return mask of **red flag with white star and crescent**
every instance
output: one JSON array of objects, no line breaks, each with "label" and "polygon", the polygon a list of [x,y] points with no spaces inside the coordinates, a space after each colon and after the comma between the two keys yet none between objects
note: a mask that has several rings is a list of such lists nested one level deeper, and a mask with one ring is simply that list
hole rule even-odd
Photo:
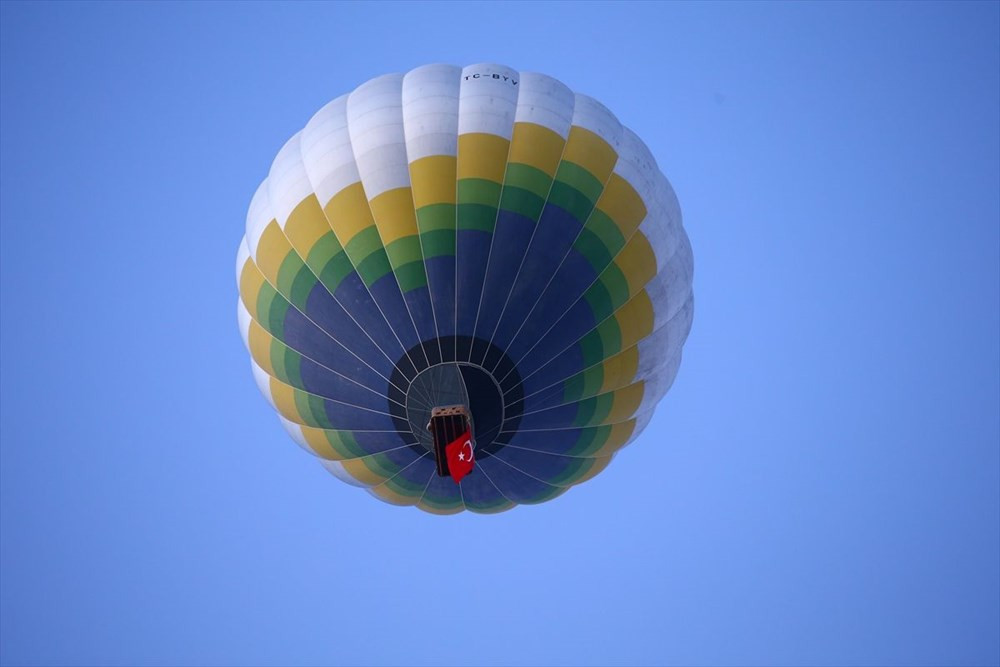
[{"label": "red flag with white star and crescent", "polygon": [[456,483],[459,483],[463,477],[472,471],[475,464],[470,430],[466,431],[446,446],[445,450],[450,474],[454,479]]}]

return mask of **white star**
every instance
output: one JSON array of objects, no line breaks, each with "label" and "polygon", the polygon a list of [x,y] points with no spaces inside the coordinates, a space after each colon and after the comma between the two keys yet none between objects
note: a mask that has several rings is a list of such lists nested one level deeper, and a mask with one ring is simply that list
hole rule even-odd
[{"label": "white star", "polygon": [[465,460],[464,453],[465,452],[460,452],[458,458],[460,461],[464,461]]}]

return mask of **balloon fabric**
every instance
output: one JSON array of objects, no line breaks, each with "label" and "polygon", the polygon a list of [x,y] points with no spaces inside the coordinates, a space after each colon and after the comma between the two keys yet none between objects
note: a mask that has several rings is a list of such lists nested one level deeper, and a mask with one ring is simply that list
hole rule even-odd
[{"label": "balloon fabric", "polygon": [[[554,78],[493,64],[465,66],[433,65],[379,77],[328,103],[281,149],[251,201],[237,258],[238,320],[258,386],[293,439],[336,476],[388,502],[443,514],[464,511],[491,513],[551,499],[602,471],[620,449],[640,434],[676,376],[693,315],[693,257],[675,194],[644,143],[599,102],[574,92]],[[467,405],[476,463],[457,480],[439,476],[427,420],[434,406]]]}]

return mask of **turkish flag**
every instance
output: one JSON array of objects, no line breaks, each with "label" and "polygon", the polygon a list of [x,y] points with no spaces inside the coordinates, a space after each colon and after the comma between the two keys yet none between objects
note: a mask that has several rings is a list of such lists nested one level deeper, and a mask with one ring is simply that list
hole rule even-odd
[{"label": "turkish flag", "polygon": [[474,466],[474,457],[470,430],[467,429],[464,433],[450,443],[445,448],[449,471],[456,483],[459,483],[464,476],[471,472]]}]

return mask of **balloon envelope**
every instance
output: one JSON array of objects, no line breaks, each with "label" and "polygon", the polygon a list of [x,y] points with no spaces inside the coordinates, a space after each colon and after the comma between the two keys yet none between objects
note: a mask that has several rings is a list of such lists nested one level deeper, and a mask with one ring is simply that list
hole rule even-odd
[{"label": "balloon envelope", "polygon": [[[693,315],[693,258],[674,192],[645,145],[596,100],[575,93],[553,78],[492,64],[465,66],[431,65],[374,79],[326,105],[281,149],[252,200],[237,260],[240,329],[251,355],[253,375],[291,437],[336,476],[388,502],[438,513],[503,511],[518,504],[545,502],[605,469],[614,454],[640,434],[675,377]],[[432,407],[461,403],[469,408],[475,439],[475,468],[459,482],[438,476],[427,421]]]}]

